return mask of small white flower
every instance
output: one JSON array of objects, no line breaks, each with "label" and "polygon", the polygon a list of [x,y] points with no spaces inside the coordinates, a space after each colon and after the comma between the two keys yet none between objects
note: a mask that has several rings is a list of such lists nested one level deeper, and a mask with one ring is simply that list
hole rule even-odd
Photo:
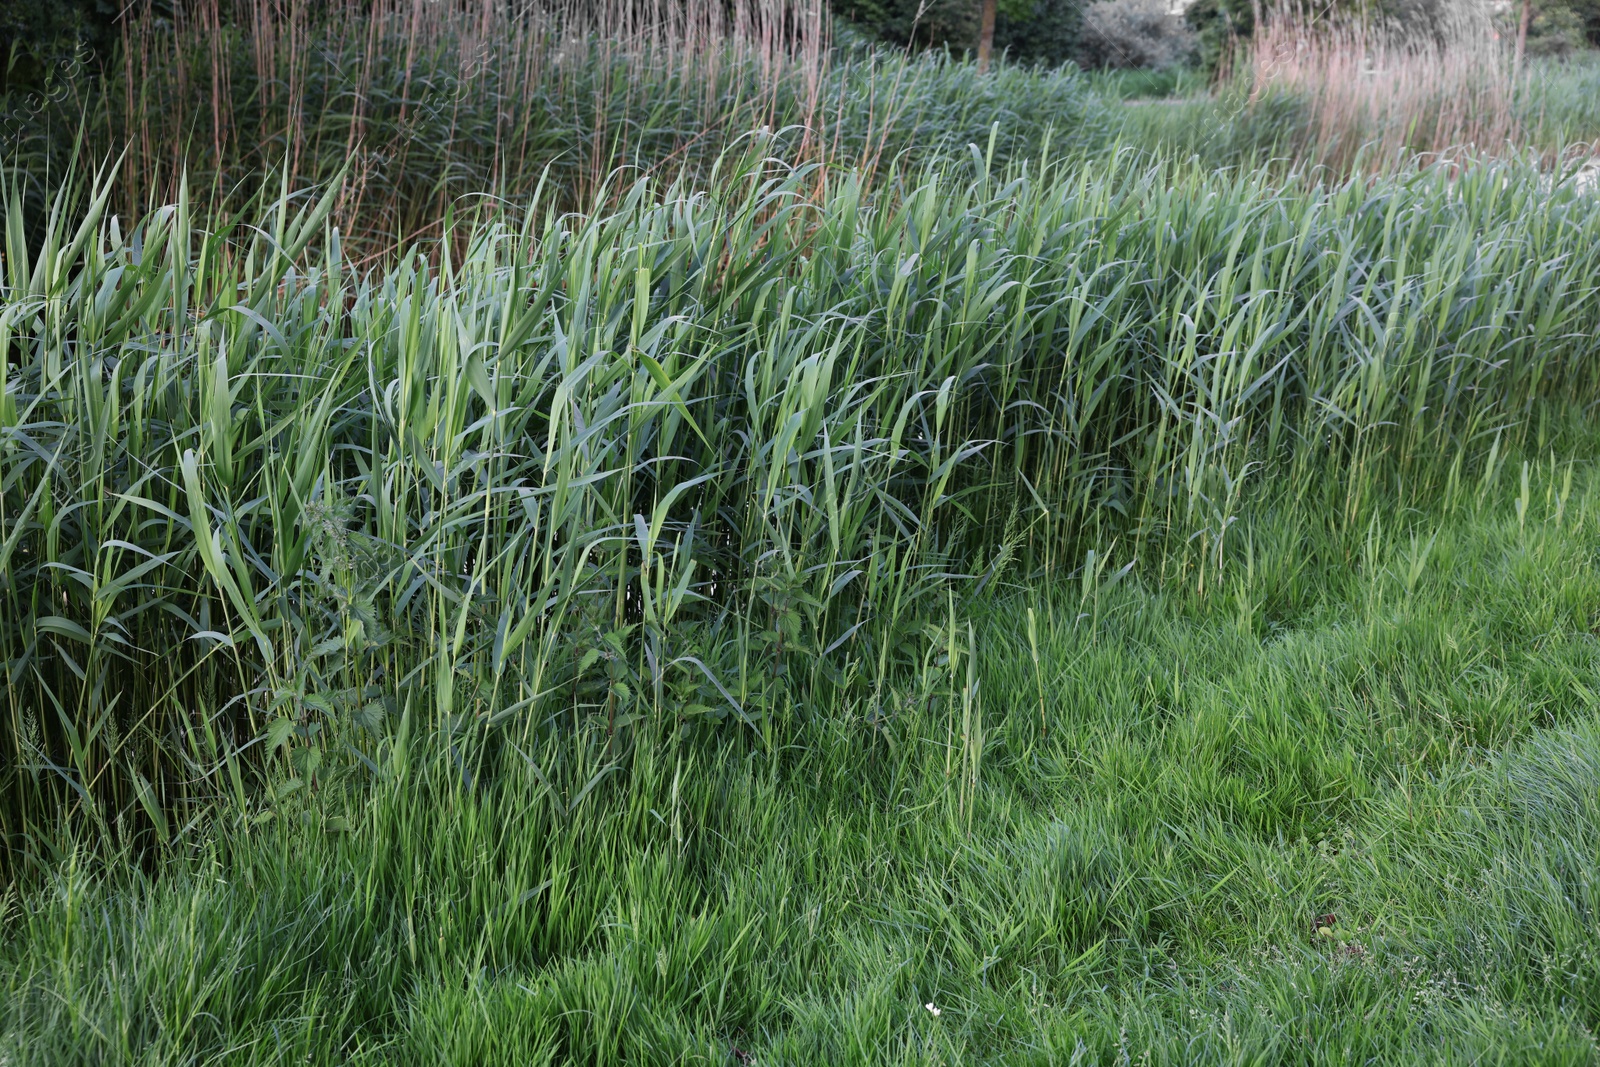
[{"label": "small white flower", "polygon": [[930,1002],[925,1004],[925,1008],[929,1013],[935,1017],[939,1017],[941,1014],[941,1009]]}]

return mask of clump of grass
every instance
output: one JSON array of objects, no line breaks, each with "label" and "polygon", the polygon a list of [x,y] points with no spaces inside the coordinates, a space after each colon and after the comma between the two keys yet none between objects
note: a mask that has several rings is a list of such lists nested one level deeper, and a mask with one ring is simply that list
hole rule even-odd
[{"label": "clump of grass", "polygon": [[200,223],[184,198],[124,230],[101,186],[73,217],[64,193],[41,246],[29,247],[18,199],[8,207],[0,345],[9,354],[3,405],[6,838],[19,849],[62,815],[104,839],[180,839],[219,797],[249,807],[262,759],[302,790],[363,770],[373,744],[399,725],[471,750],[599,724],[619,747],[644,722],[733,731],[773,752],[807,721],[853,707],[868,722],[893,714],[910,678],[928,676],[926,627],[962,634],[960,603],[1007,576],[1081,575],[1086,590],[1131,564],[1205,596],[1225,595],[1254,550],[1233,527],[1257,485],[1279,485],[1342,529],[1363,529],[1375,498],[1460,497],[1511,449],[1550,442],[1548,411],[1596,396],[1600,205],[1509,165],[1328,186],[1112,161],[1075,171],[949,165],[899,177],[892,198],[868,202],[859,176],[753,157],[725,160],[710,188],[637,182],[583,216],[534,204],[521,219],[464,224],[432,262],[417,253],[364,273],[342,251],[335,186],[315,201],[285,197],[254,226]]},{"label": "clump of grass", "polygon": [[1085,76],[1096,90],[1108,99],[1119,100],[1153,100],[1187,98],[1205,95],[1210,89],[1209,79],[1200,69],[1184,65],[1174,65],[1156,69],[1111,68],[1086,71]]}]

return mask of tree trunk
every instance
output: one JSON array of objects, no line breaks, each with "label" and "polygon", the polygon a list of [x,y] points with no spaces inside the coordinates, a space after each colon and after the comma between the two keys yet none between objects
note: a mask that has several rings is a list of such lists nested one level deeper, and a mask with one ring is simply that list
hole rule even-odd
[{"label": "tree trunk", "polygon": [[1532,0],[1522,0],[1521,14],[1517,38],[1515,43],[1514,72],[1520,73],[1524,60],[1527,38],[1530,26],[1532,13]]},{"label": "tree trunk", "polygon": [[982,11],[977,60],[979,74],[987,73],[989,67],[992,53],[997,12],[998,0],[982,0]]}]

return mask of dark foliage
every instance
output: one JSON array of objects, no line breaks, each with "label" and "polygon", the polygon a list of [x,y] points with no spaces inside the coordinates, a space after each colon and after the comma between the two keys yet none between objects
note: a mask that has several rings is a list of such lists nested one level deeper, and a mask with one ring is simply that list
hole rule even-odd
[{"label": "dark foliage", "polygon": [[[957,52],[976,48],[981,6],[977,0],[833,0],[835,12],[881,40],[916,47],[945,47]],[[1078,40],[1082,23],[1081,5],[1071,0],[1002,0],[995,30],[995,48],[1021,63],[1056,66],[1070,58]]]},{"label": "dark foliage", "polygon": [[117,0],[0,0],[0,79],[0,94],[41,91],[68,66],[104,54],[116,35],[116,21],[121,9]]},{"label": "dark foliage", "polygon": [[1254,31],[1254,6],[1250,0],[1197,0],[1185,10],[1185,19],[1198,35],[1198,59],[1203,69],[1213,72],[1231,51],[1237,41],[1250,38]]},{"label": "dark foliage", "polygon": [[996,26],[996,45],[1017,61],[1055,66],[1071,57],[1079,41],[1083,24],[1082,5],[1072,0],[1034,0],[1031,11],[1021,16],[1009,14],[1002,8]]}]

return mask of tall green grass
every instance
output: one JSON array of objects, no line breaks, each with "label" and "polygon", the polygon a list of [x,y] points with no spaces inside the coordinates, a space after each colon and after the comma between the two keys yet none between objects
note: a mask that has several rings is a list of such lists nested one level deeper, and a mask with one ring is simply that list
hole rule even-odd
[{"label": "tall green grass", "polygon": [[1561,59],[1534,60],[1530,63],[1528,74],[1518,93],[1517,104],[1523,126],[1537,131],[1543,143],[1559,146],[1578,146],[1591,156],[1600,150],[1600,109],[1595,105],[1600,99],[1600,53],[1588,52]]},{"label": "tall green grass", "polygon": [[466,780],[448,748],[397,735],[376,752],[370,787],[285,796],[266,818],[223,818],[151,873],[71,855],[22,893],[0,892],[0,1054],[13,1064],[274,1063],[755,1063],[1590,1063],[1600,1018],[1593,855],[1600,846],[1600,755],[1592,621],[1600,608],[1600,495],[1592,437],[1583,450],[1513,458],[1449,505],[1373,510],[1383,520],[1342,535],[1268,497],[1239,521],[1259,555],[1224,598],[1132,575],[1110,588],[1054,582],[973,602],[937,690],[872,723],[820,717],[774,754],[743,733],[682,738],[669,720],[644,724],[621,762],[602,722],[537,736],[486,775]]},{"label": "tall green grass", "polygon": [[7,355],[0,463],[5,679],[3,816],[9,856],[45,858],[61,820],[102,841],[182,842],[216,805],[264,815],[287,794],[367,779],[384,738],[443,737],[468,783],[544,738],[599,728],[617,757],[641,728],[734,733],[770,755],[821,719],[865,731],[938,692],[969,703],[959,733],[981,752],[977,679],[961,675],[969,600],[1003,581],[1076,580],[1087,594],[1132,569],[1201,597],[1233,596],[1235,578],[1267,564],[1236,521],[1259,491],[1344,532],[1363,532],[1375,508],[1469,498],[1493,482],[1509,449],[1539,456],[1596,396],[1600,204],[1509,164],[1328,185],[1137,164],[1127,155],[1073,170],[989,164],[975,147],[972,163],[903,172],[873,201],[855,174],[726,157],[705,187],[644,181],[597,196],[602,208],[575,216],[536,196],[519,221],[492,215],[436,249],[364,272],[342,251],[334,188],[316,200],[286,195],[254,223],[199,217],[185,198],[126,228],[105,210],[111,186],[62,200],[32,248],[18,197],[7,208],[0,347]]}]

